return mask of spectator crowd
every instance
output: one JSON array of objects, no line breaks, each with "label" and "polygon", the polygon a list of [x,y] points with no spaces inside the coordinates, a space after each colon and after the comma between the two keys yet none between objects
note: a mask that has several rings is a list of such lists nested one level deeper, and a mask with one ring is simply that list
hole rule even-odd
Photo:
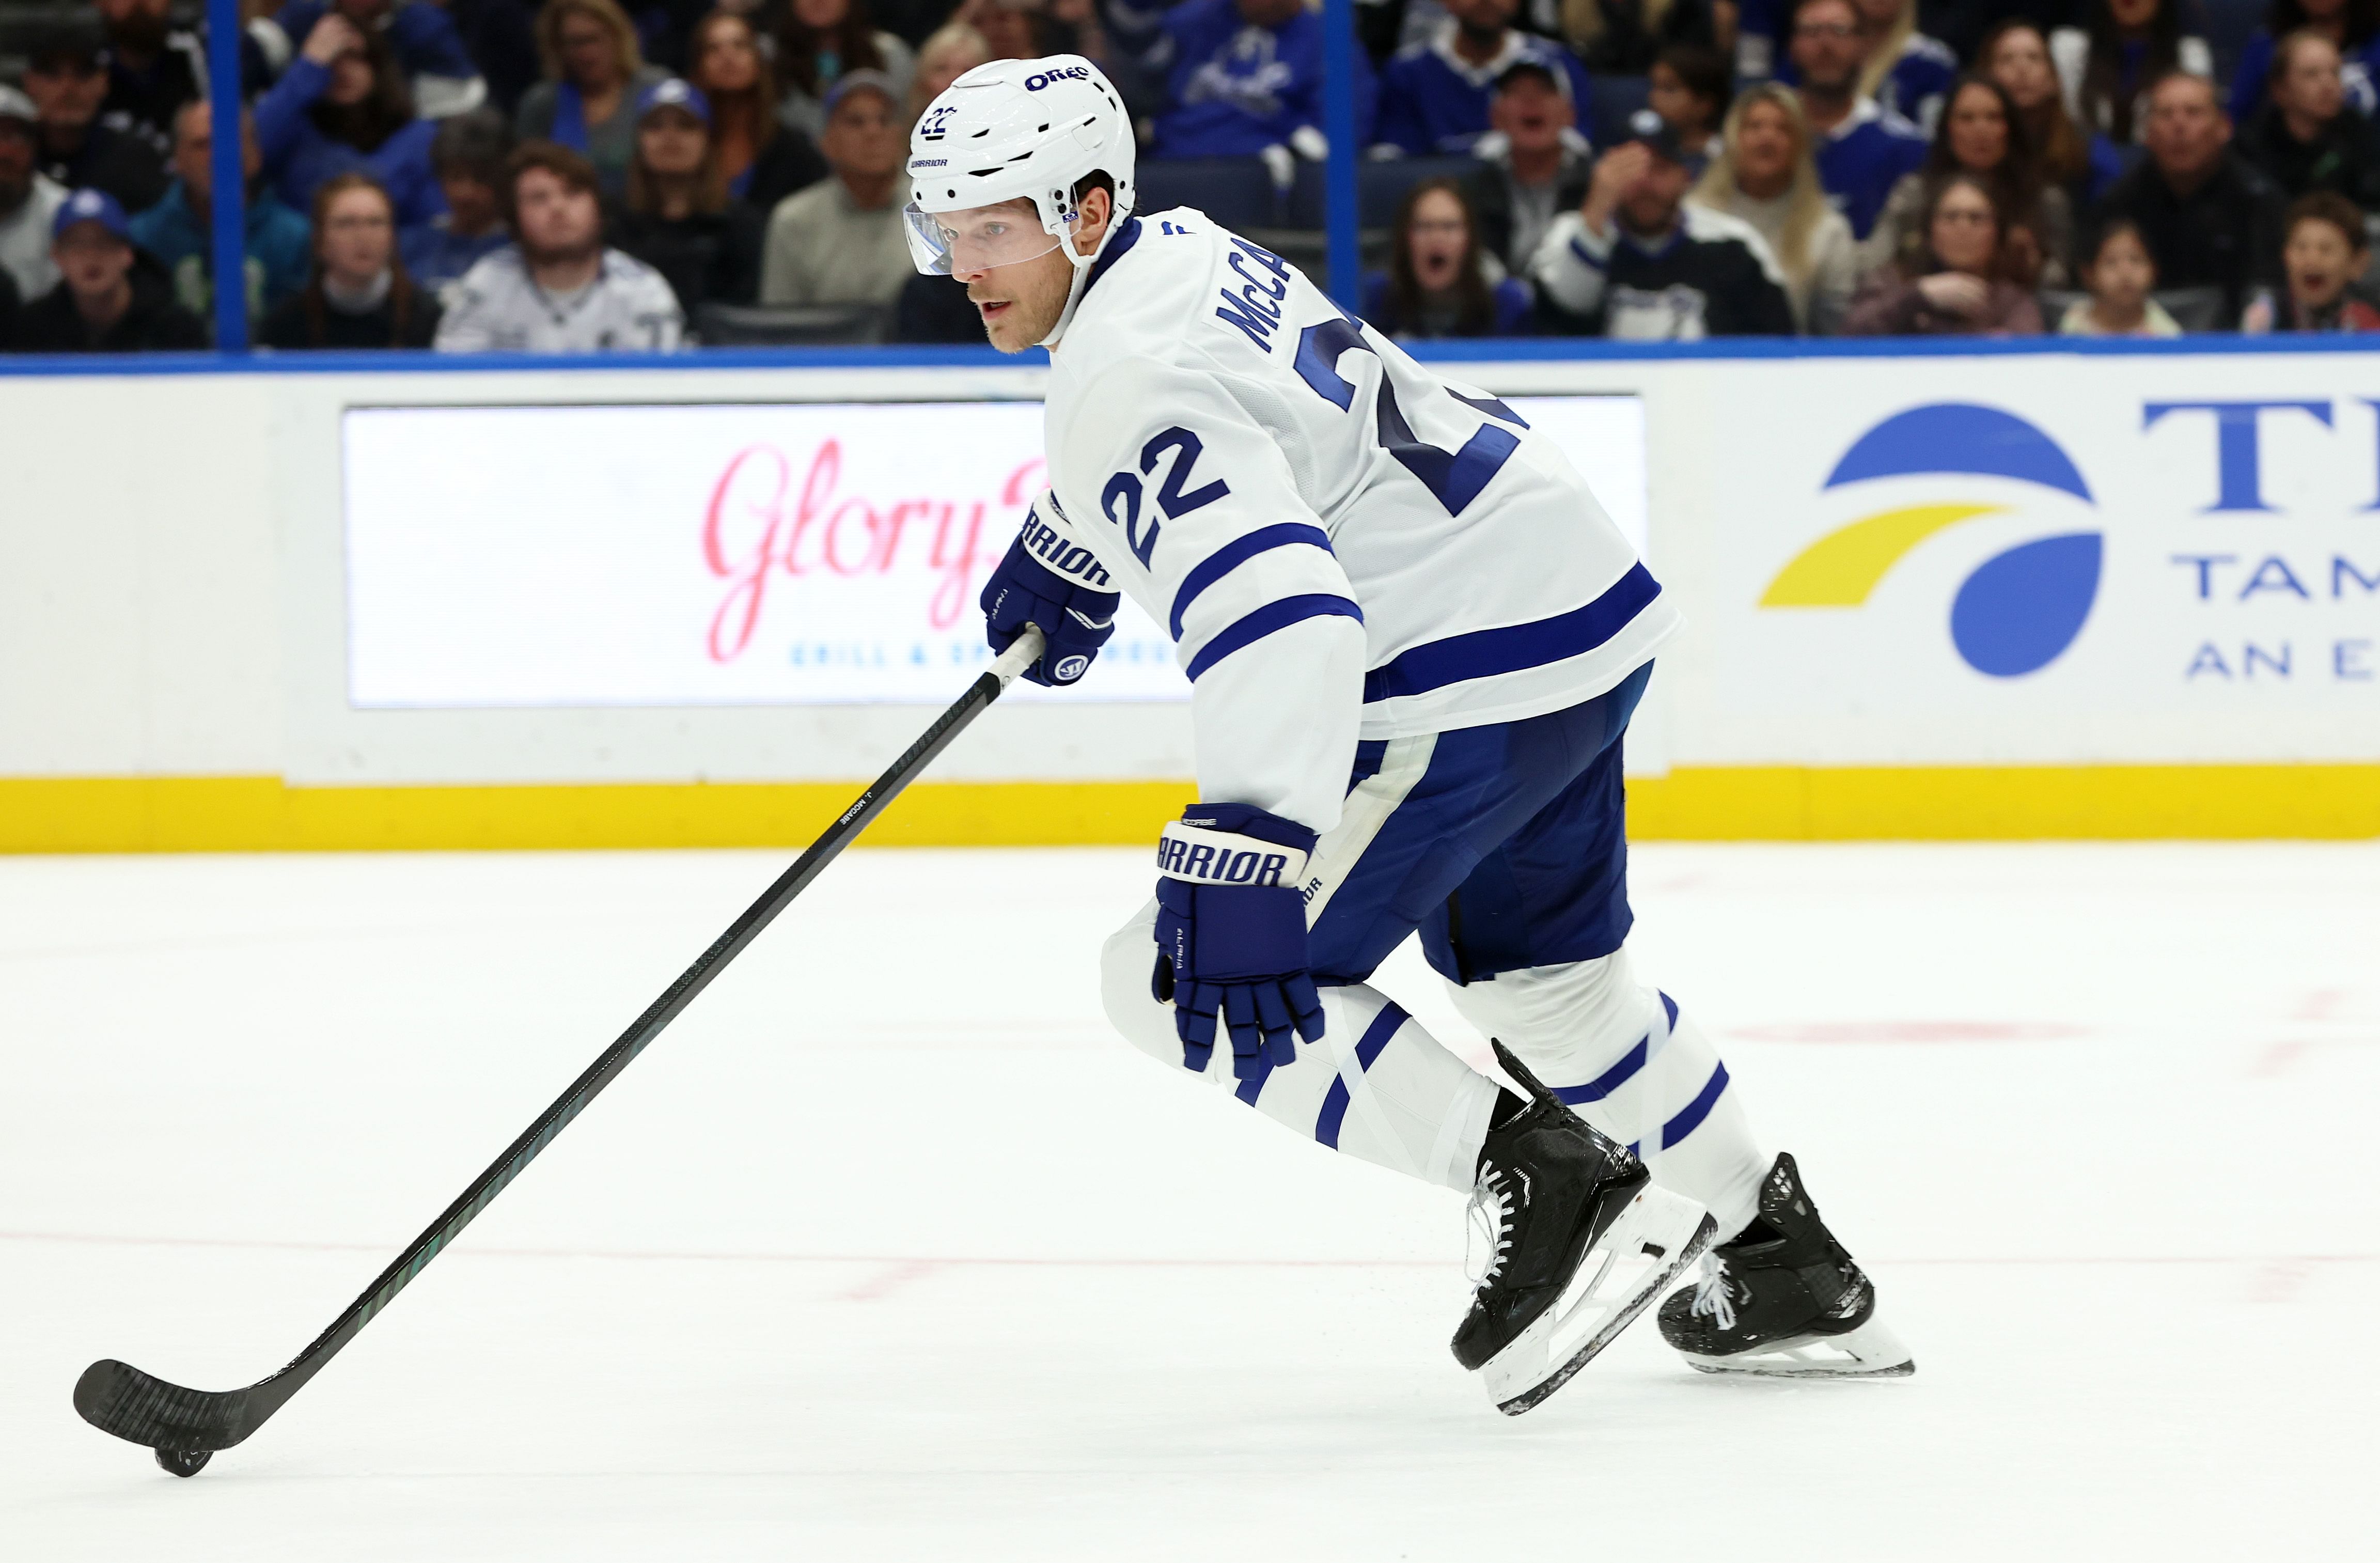
[{"label": "spectator crowd", "polygon": [[[237,136],[245,187],[243,295],[256,342],[269,350],[639,351],[785,338],[981,342],[960,284],[914,273],[903,233],[907,137],[928,102],[985,61],[1076,52],[1101,65],[1136,117],[1144,210],[1192,203],[1305,260],[1317,258],[1325,23],[1296,0],[290,0],[244,6],[239,104],[210,102],[203,26],[193,0],[96,0],[0,36],[22,69],[0,84],[0,351],[62,352],[200,349],[214,326],[214,138]],[[1366,319],[1401,338],[1547,334],[1675,341],[1731,334],[2174,336],[2186,331],[2357,332],[2380,328],[2370,238],[2380,203],[2380,0],[1357,0],[1354,101],[1364,195]],[[2209,6],[2241,24],[2211,30]]]}]

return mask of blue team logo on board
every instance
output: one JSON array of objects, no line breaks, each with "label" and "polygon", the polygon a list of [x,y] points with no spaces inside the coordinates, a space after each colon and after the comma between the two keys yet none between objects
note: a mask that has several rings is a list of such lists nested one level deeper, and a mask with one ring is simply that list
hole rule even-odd
[{"label": "blue team logo on board", "polygon": [[[2091,530],[2060,533],[2021,543],[1983,561],[1964,579],[1950,603],[1949,628],[1953,647],[1968,665],[1989,677],[2011,678],[2037,672],[2059,657],[2077,638],[2095,603],[2102,570],[2102,533]],[[2015,479],[2096,505],[2086,482],[2064,450],[2032,422],[2003,410],[1972,404],[1933,404],[1893,415],[1860,437],[1842,456],[1822,487],[1828,491],[1874,479],[1941,475]],[[1888,570],[1924,540],[1963,522],[2018,510],[2009,503],[1953,500],[1889,508],[1864,516],[1820,538],[1787,563],[1759,599],[1762,608],[1852,608],[1863,605]]]}]

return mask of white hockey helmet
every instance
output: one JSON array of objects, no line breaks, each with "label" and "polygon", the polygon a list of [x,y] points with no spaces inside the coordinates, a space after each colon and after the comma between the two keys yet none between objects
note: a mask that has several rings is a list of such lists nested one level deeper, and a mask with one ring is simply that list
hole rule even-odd
[{"label": "white hockey helmet", "polygon": [[[914,192],[905,214],[908,241],[918,272],[949,275],[955,248],[961,270],[1028,260],[1062,246],[1080,274],[1097,260],[1064,243],[1077,217],[1074,190],[1086,175],[1103,171],[1114,182],[1113,212],[1106,234],[1111,237],[1134,205],[1135,140],[1130,118],[1117,91],[1095,65],[1080,55],[1063,55],[1035,59],[994,61],[964,73],[929,106],[914,129],[907,170]],[[937,219],[939,214],[992,207],[1017,199],[1030,199],[1039,216],[1039,235],[1024,226],[960,229]]]}]

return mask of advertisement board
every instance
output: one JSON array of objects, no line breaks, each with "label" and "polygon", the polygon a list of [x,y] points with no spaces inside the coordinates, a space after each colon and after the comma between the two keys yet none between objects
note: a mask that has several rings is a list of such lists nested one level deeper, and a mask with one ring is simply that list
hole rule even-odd
[{"label": "advertisement board", "polygon": [[[349,702],[358,709],[947,702],[958,676],[988,663],[976,597],[1043,483],[1041,406],[1029,401],[768,405],[355,407],[342,425]],[[1633,396],[1523,398],[1519,409],[1572,450],[1609,511],[1641,545],[1647,524],[1644,413]],[[1127,599],[1115,634],[1080,686],[1060,693],[1020,685],[1011,698],[1152,702],[1187,699],[1170,638]]]},{"label": "advertisement board", "polygon": [[2380,408],[2367,359],[2331,354],[2278,359],[2082,357],[2049,365],[2015,359],[1740,365],[1707,387],[1731,436],[1730,460],[1713,467],[1713,515],[1669,519],[1709,529],[1715,542],[1694,609],[1716,702],[1694,724],[1726,757],[1833,763],[2362,758],[2380,756]]}]

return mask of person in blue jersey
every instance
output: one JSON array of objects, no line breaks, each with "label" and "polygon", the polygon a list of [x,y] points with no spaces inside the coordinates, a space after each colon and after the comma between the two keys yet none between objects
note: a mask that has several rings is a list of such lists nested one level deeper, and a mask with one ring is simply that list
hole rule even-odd
[{"label": "person in blue jersey", "polygon": [[2293,32],[2308,30],[2331,42],[2340,55],[2346,103],[2367,117],[2380,117],[2380,0],[2273,0],[2265,24],[2249,38],[2234,66],[2228,106],[2233,122],[2243,127],[2252,124],[2266,101],[2278,42]]},{"label": "person in blue jersey", "polygon": [[264,27],[268,37],[277,30],[276,51],[282,59],[300,50],[323,16],[336,12],[359,30],[382,36],[398,68],[405,74],[417,108],[424,118],[441,118],[476,107],[487,98],[487,87],[455,22],[443,5],[426,0],[293,0]]},{"label": "person in blue jersey", "polygon": [[1800,78],[1799,97],[1816,140],[1814,157],[1829,199],[1849,222],[1855,238],[1865,240],[1897,181],[1924,163],[1928,142],[1907,120],[1887,113],[1858,90],[1865,55],[1865,42],[1854,0],[1799,0],[1790,20],[1791,57]]},{"label": "person in blue jersey", "polygon": [[1377,143],[1410,156],[1464,155],[1489,128],[1494,85],[1512,66],[1524,60],[1539,64],[1554,74],[1572,102],[1575,124],[1591,124],[1591,90],[1585,67],[1561,45],[1512,27],[1519,0],[1446,0],[1447,18],[1428,42],[1401,50],[1381,72]]},{"label": "person in blue jersey", "polygon": [[[1152,156],[1172,159],[1265,156],[1278,183],[1288,183],[1292,155],[1317,162],[1328,155],[1327,138],[1322,127],[1323,34],[1321,18],[1296,0],[1189,0],[1165,12],[1150,67],[1164,72],[1166,106],[1154,119]],[[1358,58],[1358,143],[1369,120],[1370,71]]]},{"label": "person in blue jersey", "polygon": [[[1106,942],[1099,967],[1109,1020],[1138,1049],[1320,1145],[1473,1197],[1485,1249],[1452,1351],[1507,1413],[1539,1404],[1682,1277],[1685,1257],[1718,1241],[1700,1278],[1660,1303],[1662,1336],[1703,1370],[1882,1377],[1914,1365],[1876,1315],[1874,1288],[1820,1219],[1792,1159],[1760,1144],[1711,1044],[1676,1002],[1637,979],[1629,959],[1621,739],[1679,612],[1551,436],[1484,389],[1443,378],[1327,297],[1290,262],[1193,211],[1135,212],[1135,140],[1123,98],[1087,59],[1060,56],[982,66],[935,100],[911,138],[908,245],[918,271],[963,282],[996,349],[1049,348],[1043,435],[1049,480],[980,597],[992,649],[1030,654],[1022,676],[1058,688],[1078,684],[1112,632],[1123,593],[1167,628],[1187,683],[1199,800],[1159,833],[1155,895]],[[1517,1090],[1473,1069],[1372,981],[1388,954],[1415,934]]]},{"label": "person in blue jersey", "polygon": [[1366,275],[1363,319],[1398,341],[1526,334],[1534,300],[1526,285],[1503,273],[1484,248],[1461,184],[1451,178],[1421,180],[1406,192],[1390,226],[1390,268]]},{"label": "person in blue jersey", "polygon": [[430,145],[429,158],[445,205],[444,212],[403,228],[399,236],[400,256],[407,276],[433,295],[458,279],[477,262],[512,241],[504,223],[499,189],[511,143],[510,128],[501,112],[483,106],[441,121]]},{"label": "person in blue jersey", "polygon": [[360,31],[340,12],[323,14],[309,34],[300,55],[255,107],[255,120],[267,171],[284,202],[310,211],[317,189],[337,173],[370,173],[395,204],[400,225],[424,222],[443,210],[443,199],[431,168],[428,152],[436,126],[415,115],[410,88],[382,33]]},{"label": "person in blue jersey", "polygon": [[[1854,0],[1865,52],[1856,91],[1887,113],[1907,120],[1924,133],[1931,134],[1946,94],[1960,69],[1957,56],[1945,43],[1917,31],[1917,0]],[[1777,66],[1775,79],[1797,87],[1802,79],[1789,51]]]},{"label": "person in blue jersey", "polygon": [[2105,134],[2119,144],[2145,141],[2148,90],[2165,76],[2177,70],[2212,79],[2212,53],[2205,38],[2184,30],[2181,0],[2086,0],[2083,25],[2058,28],[2050,37],[2051,55],[2066,92],[2069,110],[2082,125]]}]

